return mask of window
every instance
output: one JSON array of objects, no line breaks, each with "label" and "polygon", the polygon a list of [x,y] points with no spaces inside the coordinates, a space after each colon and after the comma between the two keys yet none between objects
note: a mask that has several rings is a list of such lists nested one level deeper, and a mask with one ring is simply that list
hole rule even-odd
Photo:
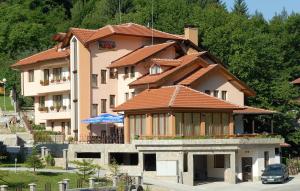
[{"label": "window", "polygon": [[95,87],[93,88],[98,87],[98,75],[96,74],[92,74],[92,87]]},{"label": "window", "polygon": [[128,77],[129,69],[130,68],[126,67],[124,69],[124,78],[127,78]]},{"label": "window", "polygon": [[106,84],[106,70],[101,70],[101,84]]},{"label": "window", "polygon": [[53,80],[58,81],[60,81],[62,78],[62,68],[53,68]]},{"label": "window", "polygon": [[264,162],[265,168],[268,164],[269,166],[269,153],[270,152],[266,151],[264,153]]},{"label": "window", "polygon": [[280,148],[275,148],[275,154],[276,156],[280,155]]},{"label": "window", "polygon": [[179,136],[199,136],[200,134],[200,113],[175,113],[175,125],[176,135]]},{"label": "window", "polygon": [[45,107],[45,96],[40,96],[39,99],[39,107],[42,107],[40,108]]},{"label": "window", "polygon": [[67,122],[67,134],[70,135],[71,135],[71,129],[70,122]]},{"label": "window", "polygon": [[127,153],[120,152],[116,153],[109,153],[110,164],[115,160],[118,165],[138,165],[139,157],[138,158],[138,153]]},{"label": "window", "polygon": [[161,67],[157,65],[153,65],[150,69],[150,74],[156,74],[161,73]]},{"label": "window", "polygon": [[98,115],[98,104],[92,104],[92,116],[94,117]]},{"label": "window", "polygon": [[61,122],[61,131],[64,136],[65,134],[65,122]]},{"label": "window", "polygon": [[132,99],[135,95],[135,92],[132,92],[131,95]]},{"label": "window", "polygon": [[205,90],[205,93],[209,95],[211,94],[211,91],[209,90]]},{"label": "window", "polygon": [[188,172],[188,153],[184,153],[183,160],[183,166],[184,172]]},{"label": "window", "polygon": [[156,171],[156,154],[144,154],[144,171]]},{"label": "window", "polygon": [[225,168],[225,155],[214,155],[214,168]]},{"label": "window", "polygon": [[131,66],[130,71],[130,77],[133,78],[135,77],[135,66]]},{"label": "window", "polygon": [[229,117],[230,117],[229,113],[205,113],[205,134],[209,136],[220,135],[228,135],[229,133]]},{"label": "window", "polygon": [[106,109],[106,99],[101,99],[101,113],[106,113],[107,112]]},{"label": "window", "polygon": [[49,69],[44,69],[44,84],[50,83],[49,82],[50,73]]},{"label": "window", "polygon": [[227,91],[222,91],[221,93],[221,97],[223,100],[227,100]]},{"label": "window", "polygon": [[51,130],[54,131],[54,122],[51,122]]},{"label": "window", "polygon": [[125,101],[128,101],[129,97],[129,93],[125,93]]},{"label": "window", "polygon": [[215,98],[216,96],[218,99],[219,95],[219,91],[218,90],[214,90],[213,94]]},{"label": "window", "polygon": [[76,158],[101,158],[101,153],[99,152],[80,152],[76,153]]},{"label": "window", "polygon": [[154,136],[167,135],[167,134],[169,130],[169,118],[168,114],[162,113],[160,114],[153,114],[152,120],[153,128],[153,134]]},{"label": "window", "polygon": [[117,71],[114,70],[116,69],[110,68],[109,71],[109,75],[110,79],[116,79],[117,77]]},{"label": "window", "polygon": [[56,107],[61,107],[62,105],[62,95],[54,95],[53,98],[53,106]]},{"label": "window", "polygon": [[115,95],[110,95],[110,108],[114,108],[115,106]]},{"label": "window", "polygon": [[129,117],[130,133],[131,138],[134,139],[136,135],[137,136],[141,136],[146,135],[146,115],[130,115]]},{"label": "window", "polygon": [[30,82],[34,82],[34,70],[29,70],[28,73],[28,81]]}]

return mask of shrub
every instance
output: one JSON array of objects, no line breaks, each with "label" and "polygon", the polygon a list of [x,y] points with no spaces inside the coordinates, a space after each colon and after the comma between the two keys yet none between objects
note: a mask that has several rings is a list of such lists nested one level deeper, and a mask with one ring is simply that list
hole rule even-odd
[{"label": "shrub", "polygon": [[45,159],[47,166],[55,166],[55,161],[52,155],[50,154],[48,154],[45,158]]}]

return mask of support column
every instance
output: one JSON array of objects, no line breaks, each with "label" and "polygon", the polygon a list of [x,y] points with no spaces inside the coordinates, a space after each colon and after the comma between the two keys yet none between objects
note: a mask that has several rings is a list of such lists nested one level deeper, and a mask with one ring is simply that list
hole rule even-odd
[{"label": "support column", "polygon": [[227,166],[230,168],[226,169],[225,183],[226,182],[227,182],[231,184],[236,184],[237,180],[236,179],[236,153],[234,152],[232,153],[228,156],[224,155],[226,156],[225,159],[225,164],[229,165],[228,164],[228,160],[229,158],[229,162],[230,166]]},{"label": "support column", "polygon": [[49,155],[50,151],[50,149],[46,148],[45,148],[44,152],[44,156],[47,157]]},{"label": "support column", "polygon": [[130,144],[130,132],[129,119],[128,115],[125,115],[124,120],[124,143],[126,144]]},{"label": "support column", "polygon": [[65,183],[63,181],[59,181],[61,182],[58,182],[59,190],[60,191],[65,191]]},{"label": "support column", "polygon": [[42,146],[41,149],[41,158],[43,158],[44,160],[45,156],[45,149],[48,147]]},{"label": "support column", "polygon": [[90,189],[95,188],[95,180],[97,180],[93,177],[90,177],[89,180],[89,188],[92,188]]},{"label": "support column", "polygon": [[8,191],[8,186],[6,185],[1,185],[0,187],[0,191]]},{"label": "support column", "polygon": [[255,132],[255,122],[253,118],[252,120],[252,134],[256,133]]},{"label": "support column", "polygon": [[205,113],[201,113],[200,116],[201,114],[200,123],[200,134],[201,136],[205,136]]},{"label": "support column", "polygon": [[32,183],[27,185],[29,185],[29,190],[32,191],[36,191],[36,184]]},{"label": "support column", "polygon": [[275,133],[274,132],[274,122],[272,118],[271,120],[271,134]]},{"label": "support column", "polygon": [[153,129],[152,118],[152,114],[146,114],[146,136],[152,137],[153,135]]},{"label": "support column", "polygon": [[66,190],[70,189],[69,188],[69,185],[70,179],[64,179],[63,181],[65,185]]},{"label": "support column", "polygon": [[68,149],[63,149],[63,153],[64,167],[65,170],[68,170]]},{"label": "support column", "polygon": [[234,114],[230,113],[229,120],[229,135],[234,135],[234,124],[233,115]]}]

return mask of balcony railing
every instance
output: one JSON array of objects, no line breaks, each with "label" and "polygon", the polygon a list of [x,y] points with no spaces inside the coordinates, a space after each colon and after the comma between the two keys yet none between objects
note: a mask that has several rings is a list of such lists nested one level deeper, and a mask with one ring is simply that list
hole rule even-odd
[{"label": "balcony railing", "polygon": [[38,109],[39,111],[44,113],[55,112],[65,112],[70,110],[70,105],[68,106],[57,106],[43,107],[39,107]]},{"label": "balcony railing", "polygon": [[63,77],[60,79],[43,80],[40,80],[40,84],[43,86],[47,86],[53,84],[59,84],[64,83],[68,81],[70,81],[70,76],[66,77]]},{"label": "balcony railing", "polygon": [[123,134],[119,135],[115,134],[116,135],[110,135],[94,136],[88,136],[87,138],[87,142],[91,144],[123,144],[124,142],[124,138]]},{"label": "balcony railing", "polygon": [[238,138],[236,139],[245,138],[282,138],[281,135],[266,133],[262,134],[243,134],[225,135],[212,135],[194,136],[173,136],[163,135],[145,136],[135,136],[135,139],[138,140],[150,140],[154,139],[159,140],[178,139],[231,139]]}]

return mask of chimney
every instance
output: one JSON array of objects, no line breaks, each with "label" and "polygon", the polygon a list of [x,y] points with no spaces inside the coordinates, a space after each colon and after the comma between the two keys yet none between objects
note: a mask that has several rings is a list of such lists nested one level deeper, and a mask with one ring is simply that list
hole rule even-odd
[{"label": "chimney", "polygon": [[196,45],[198,46],[198,28],[194,27],[196,26],[190,25],[186,25],[184,31],[184,35],[186,39],[188,39]]}]

